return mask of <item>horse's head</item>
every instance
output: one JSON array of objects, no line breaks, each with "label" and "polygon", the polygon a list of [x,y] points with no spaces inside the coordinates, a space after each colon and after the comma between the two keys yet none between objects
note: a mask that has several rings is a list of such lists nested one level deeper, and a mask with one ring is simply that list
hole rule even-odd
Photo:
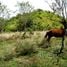
[{"label": "horse's head", "polygon": [[48,30],[45,35],[45,38],[49,36],[50,36],[51,32],[51,30]]},{"label": "horse's head", "polygon": [[46,32],[45,37],[46,38],[48,36],[48,32]]}]

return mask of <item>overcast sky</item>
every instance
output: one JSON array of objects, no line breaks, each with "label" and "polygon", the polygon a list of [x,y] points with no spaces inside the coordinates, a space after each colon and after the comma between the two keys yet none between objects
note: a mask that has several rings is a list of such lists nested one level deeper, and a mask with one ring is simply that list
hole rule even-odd
[{"label": "overcast sky", "polygon": [[[29,1],[30,4],[36,9],[41,8],[39,9],[47,10],[51,10],[49,6],[45,1],[45,0],[0,0],[3,4],[7,5],[7,7],[11,10],[15,11],[16,9],[15,4],[16,6],[17,2],[22,2],[22,1],[26,2]],[[50,4],[51,0],[46,0],[48,1],[49,1]]]},{"label": "overcast sky", "polygon": [[[45,3],[45,0],[0,0],[3,4],[7,5],[9,9],[14,10],[15,10],[15,6],[17,2],[20,2],[25,1],[23,2],[28,1],[29,1],[31,5],[35,7],[36,8],[40,8],[46,10],[50,10],[50,9],[47,3]],[[47,0],[49,1],[51,0]]]}]

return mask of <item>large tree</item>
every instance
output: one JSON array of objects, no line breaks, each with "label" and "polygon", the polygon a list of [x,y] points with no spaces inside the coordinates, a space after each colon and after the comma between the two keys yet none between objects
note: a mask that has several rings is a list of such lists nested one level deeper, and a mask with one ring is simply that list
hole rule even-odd
[{"label": "large tree", "polygon": [[[53,11],[55,13],[62,17],[62,20],[60,22],[63,24],[65,32],[66,34],[67,28],[67,20],[66,22],[67,16],[67,0],[51,0],[51,6],[50,3],[47,1],[46,1],[50,7]],[[64,47],[64,35],[62,38],[62,45],[60,50],[60,54],[61,53]]]}]

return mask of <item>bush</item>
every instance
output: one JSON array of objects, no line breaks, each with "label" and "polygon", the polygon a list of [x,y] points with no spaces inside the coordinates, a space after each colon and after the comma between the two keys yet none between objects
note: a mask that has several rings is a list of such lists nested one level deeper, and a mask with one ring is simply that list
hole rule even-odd
[{"label": "bush", "polygon": [[59,20],[62,18],[57,15],[51,12],[47,11],[43,11],[39,9],[39,10],[34,11],[29,13],[19,14],[15,17],[10,18],[7,22],[5,28],[6,31],[22,31],[26,30],[29,31],[30,29],[35,31],[39,30],[37,31],[42,30],[40,31],[53,28],[60,28],[62,26],[59,22]]},{"label": "bush", "polygon": [[31,43],[25,41],[24,43],[22,42],[17,44],[16,47],[15,52],[16,50],[16,56],[19,56],[30,55],[37,52],[37,48],[36,50],[37,46]]}]

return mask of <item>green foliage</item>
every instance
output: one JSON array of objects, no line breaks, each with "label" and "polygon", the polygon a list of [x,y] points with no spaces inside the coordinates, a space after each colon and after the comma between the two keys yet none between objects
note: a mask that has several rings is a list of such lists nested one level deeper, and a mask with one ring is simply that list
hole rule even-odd
[{"label": "green foliage", "polygon": [[20,31],[29,30],[30,27],[30,30],[33,24],[33,22],[30,16],[30,14],[26,13],[28,14],[25,14],[19,18],[18,24],[17,28],[19,32]]},{"label": "green foliage", "polygon": [[7,21],[5,28],[5,31],[17,31],[17,27],[18,23],[17,25],[18,19],[14,17],[12,18],[11,19]]},{"label": "green foliage", "polygon": [[48,11],[44,11],[40,9],[36,10],[34,10],[34,11],[29,13],[19,14],[15,17],[13,17],[10,19],[8,21],[5,28],[6,31],[25,31],[23,30],[29,31],[30,29],[35,31],[38,30],[45,30],[53,28],[59,28],[63,25],[60,23],[59,22],[61,18],[61,17],[53,13]]},{"label": "green foliage", "polygon": [[0,32],[3,32],[5,29],[6,20],[5,19],[0,17]]}]

